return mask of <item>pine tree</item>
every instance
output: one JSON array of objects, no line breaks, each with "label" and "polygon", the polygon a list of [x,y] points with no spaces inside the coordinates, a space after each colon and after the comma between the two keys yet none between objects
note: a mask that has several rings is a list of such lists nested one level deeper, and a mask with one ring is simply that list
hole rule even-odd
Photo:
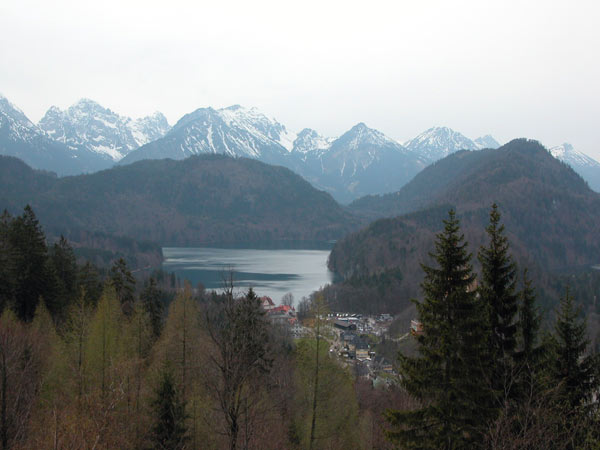
[{"label": "pine tree", "polygon": [[109,277],[116,292],[117,297],[121,304],[124,313],[129,314],[132,312],[134,300],[135,284],[135,280],[131,272],[127,266],[126,262],[123,258],[119,258],[112,266],[109,272]]},{"label": "pine tree", "polygon": [[509,248],[508,240],[504,233],[504,225],[500,224],[500,215],[497,204],[493,204],[490,214],[490,222],[486,229],[489,239],[488,247],[480,247],[479,258],[482,269],[482,275],[479,290],[482,301],[488,310],[491,331],[489,339],[489,361],[490,369],[489,380],[498,397],[498,402],[497,406],[501,406],[505,399],[510,397],[515,374],[514,357],[517,335],[516,317],[518,310],[518,297],[516,293],[516,266],[508,252]]},{"label": "pine tree", "polygon": [[158,450],[174,450],[183,449],[188,439],[186,423],[185,402],[178,393],[172,372],[168,369],[164,369],[158,386],[155,392],[155,397],[152,403],[152,407],[155,423],[152,429],[151,440],[152,448]]},{"label": "pine tree", "polygon": [[431,255],[437,263],[437,267],[422,265],[426,276],[421,286],[425,297],[422,302],[415,301],[419,318],[423,325],[424,333],[418,337],[419,357],[400,356],[402,384],[407,391],[422,403],[420,409],[408,411],[392,411],[388,413],[388,419],[394,428],[387,433],[390,439],[404,448],[426,448],[447,449],[471,447],[480,442],[487,419],[491,417],[489,407],[491,392],[483,376],[482,362],[488,337],[484,309],[472,287],[475,279],[464,237],[460,232],[459,221],[451,209],[443,232],[438,234],[435,244],[436,252]]},{"label": "pine tree", "polygon": [[544,348],[539,341],[539,332],[542,318],[538,308],[536,306],[536,295],[530,279],[529,279],[527,270],[524,270],[523,277],[523,288],[519,295],[520,299],[518,325],[518,340],[519,344],[514,356],[518,366],[518,372],[517,395],[529,394],[535,389],[536,381],[535,379],[540,370]]},{"label": "pine tree", "polygon": [[76,286],[78,269],[74,252],[66,239],[61,235],[60,240],[53,245],[49,250],[49,262],[51,266],[51,271],[56,280],[56,300],[50,309],[54,317],[63,316],[70,303],[74,300],[77,295],[77,291]]},{"label": "pine tree", "polygon": [[82,288],[85,293],[86,298],[86,302],[89,306],[93,306],[97,305],[103,290],[103,287],[97,268],[88,261],[78,268],[77,281],[77,293],[76,298],[80,295]]},{"label": "pine tree", "polygon": [[44,233],[31,207],[27,204],[22,215],[13,220],[10,231],[11,254],[14,264],[13,268],[14,290],[14,310],[19,319],[29,321],[33,318],[40,296],[47,298],[53,298],[52,285],[48,276],[47,249]]},{"label": "pine tree", "polygon": [[159,338],[162,328],[164,306],[161,297],[162,292],[158,289],[155,278],[151,277],[148,284],[140,295],[141,300],[147,313],[149,314],[152,326],[154,338]]},{"label": "pine tree", "polygon": [[4,308],[13,303],[13,295],[14,289],[13,282],[13,259],[10,257],[11,253],[10,231],[13,218],[5,209],[3,213],[0,217],[0,315],[4,310]]},{"label": "pine tree", "polygon": [[574,422],[579,414],[584,414],[594,394],[600,385],[598,369],[599,365],[598,355],[591,355],[585,356],[590,341],[586,338],[586,321],[578,319],[581,309],[575,307],[574,300],[567,289],[565,296],[561,300],[560,309],[557,314],[554,328],[553,363],[550,369],[551,378],[554,385],[559,386],[559,397],[563,407],[565,415],[573,417]]}]

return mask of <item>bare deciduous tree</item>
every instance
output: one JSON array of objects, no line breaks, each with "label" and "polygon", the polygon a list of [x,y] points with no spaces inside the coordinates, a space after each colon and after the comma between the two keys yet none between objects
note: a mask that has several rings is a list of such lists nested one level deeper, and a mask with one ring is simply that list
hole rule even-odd
[{"label": "bare deciduous tree", "polygon": [[204,378],[207,391],[213,396],[226,425],[222,431],[227,436],[230,449],[236,449],[243,434],[243,448],[248,448],[252,435],[260,400],[260,390],[261,382],[271,369],[272,361],[269,354],[269,324],[262,309],[258,298],[251,289],[243,296],[234,296],[233,272],[229,271],[226,277],[224,293],[207,306],[204,317],[210,343],[206,371]]}]

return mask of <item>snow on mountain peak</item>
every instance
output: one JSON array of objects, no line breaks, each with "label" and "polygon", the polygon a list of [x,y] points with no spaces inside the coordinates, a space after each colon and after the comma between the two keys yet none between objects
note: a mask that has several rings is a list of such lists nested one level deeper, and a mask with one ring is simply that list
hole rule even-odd
[{"label": "snow on mountain peak", "polygon": [[149,116],[135,120],[128,117],[120,116],[91,99],[82,98],[66,110],[62,110],[54,106],[49,109],[44,117],[40,120],[39,125],[46,133],[54,139],[67,144],[71,149],[83,148],[103,155],[115,161],[119,160],[127,153],[151,141],[162,137],[169,129],[168,123],[162,114]]},{"label": "snow on mountain peak", "polygon": [[490,148],[495,149],[499,147],[500,147],[500,145],[490,134],[481,137],[479,137],[473,142],[480,148],[478,149]]},{"label": "snow on mountain peak", "polygon": [[299,132],[293,143],[293,151],[304,153],[315,151],[323,151],[329,148],[334,140],[333,138],[328,138],[324,137],[314,130],[309,128],[306,128]]},{"label": "snow on mountain peak", "polygon": [[235,127],[243,129],[252,134],[257,135],[263,135],[282,146],[288,151],[292,151],[294,141],[298,135],[287,130],[285,126],[281,124],[276,120],[267,116],[254,107],[248,109],[239,105],[234,105],[217,111],[221,117],[229,127]]},{"label": "snow on mountain peak", "polygon": [[420,153],[424,158],[430,162],[443,158],[453,152],[464,149],[469,150],[476,150],[480,148],[475,142],[461,134],[447,127],[432,127],[404,144],[410,150]]},{"label": "snow on mountain peak", "polygon": [[564,143],[560,145],[550,148],[549,150],[553,157],[575,167],[600,167],[600,163],[587,155],[574,149],[572,145],[568,143]]},{"label": "snow on mountain peak", "polygon": [[23,111],[10,102],[6,97],[0,95],[0,129],[4,129],[8,131],[7,135],[10,140],[17,141],[21,140],[23,141],[30,142],[34,139],[41,136],[45,136],[42,130],[41,130],[27,118]]},{"label": "snow on mountain peak", "polygon": [[354,126],[339,139],[344,137],[351,139],[347,147],[355,149],[362,145],[367,144],[379,146],[391,145],[399,147],[403,147],[399,143],[389,138],[379,131],[368,127],[365,123],[361,122]]}]

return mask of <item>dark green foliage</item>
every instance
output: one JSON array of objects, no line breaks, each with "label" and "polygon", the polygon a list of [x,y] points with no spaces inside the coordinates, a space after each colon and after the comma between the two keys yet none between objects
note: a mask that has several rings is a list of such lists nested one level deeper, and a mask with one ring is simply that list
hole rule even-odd
[{"label": "dark green foliage", "polygon": [[516,370],[514,363],[514,354],[516,347],[517,332],[516,317],[518,310],[518,297],[516,293],[516,267],[508,252],[509,248],[508,240],[504,233],[504,225],[500,224],[500,215],[497,204],[493,204],[490,214],[490,223],[486,229],[489,240],[488,245],[480,247],[479,256],[482,275],[479,290],[483,304],[487,307],[490,328],[489,345],[489,359],[490,371],[489,378],[500,401],[511,396],[512,381]]},{"label": "dark green foliage", "polygon": [[186,443],[189,439],[186,424],[187,416],[185,412],[185,401],[181,397],[177,389],[172,372],[166,368],[162,372],[158,387],[156,388],[154,399],[151,404],[154,418],[154,424],[151,435],[151,448],[158,450],[176,450],[185,448]]},{"label": "dark green foliage", "polygon": [[23,215],[15,218],[12,222],[9,233],[9,257],[13,260],[12,275],[14,282],[13,308],[16,314],[21,320],[28,321],[32,319],[40,297],[53,300],[56,293],[53,289],[53,281],[51,272],[47,263],[48,256],[45,237],[40,225],[31,207],[27,205],[24,210]]},{"label": "dark green foliage", "polygon": [[155,339],[159,337],[162,329],[163,314],[164,310],[164,305],[162,300],[163,294],[157,286],[155,278],[151,277],[145,288],[140,295],[141,300],[145,310],[148,314],[151,322],[153,335]]},{"label": "dark green foliage", "polygon": [[527,270],[524,270],[523,277],[523,288],[519,294],[520,302],[519,306],[518,327],[518,342],[517,349],[515,353],[515,361],[517,365],[518,382],[516,387],[517,389],[517,396],[523,397],[538,389],[539,380],[537,379],[541,371],[542,360],[545,348],[540,342],[539,334],[542,318],[538,307],[536,307],[536,294],[531,281],[528,276]]},{"label": "dark green foliage", "polygon": [[49,248],[49,262],[56,281],[56,300],[53,305],[47,303],[50,311],[53,316],[62,316],[66,305],[70,304],[74,300],[77,295],[78,268],[75,256],[73,250],[65,238],[61,236],[59,241]]},{"label": "dark green foliage", "polygon": [[600,362],[597,355],[586,355],[590,341],[586,337],[586,322],[578,318],[581,310],[575,306],[573,298],[567,290],[561,301],[560,308],[557,314],[554,329],[554,336],[552,362],[550,369],[552,383],[559,386],[560,398],[566,410],[572,414],[586,409],[594,393],[600,386],[600,375],[598,371]]},{"label": "dark green foliage", "polygon": [[394,428],[387,433],[391,440],[405,448],[456,448],[471,447],[481,442],[486,423],[492,412],[488,409],[491,401],[491,392],[481,366],[488,338],[485,309],[472,288],[475,278],[464,238],[460,233],[459,222],[451,209],[443,232],[438,234],[435,244],[436,252],[431,255],[436,261],[436,267],[422,265],[426,277],[422,284],[424,300],[416,303],[419,318],[424,326],[424,334],[418,337],[419,357],[400,356],[400,369],[404,388],[422,403],[420,409],[409,411],[391,411],[387,417]]},{"label": "dark green foliage", "polygon": [[[333,200],[330,195],[314,188],[305,180],[287,169],[243,158],[232,158],[221,155],[193,156],[183,161],[163,160],[143,161],[87,175],[54,179],[34,171],[21,164],[19,177],[13,177],[14,159],[0,157],[0,191],[11,192],[11,198],[0,197],[0,208],[12,209],[32,198],[36,198],[36,211],[47,229],[59,233],[70,230],[68,237],[72,242],[84,241],[98,248],[94,233],[99,232],[112,237],[111,245],[120,246],[114,239],[117,235],[168,245],[200,245],[209,242],[236,242],[278,239],[313,240],[324,240],[337,238],[358,225],[358,221]],[[23,178],[29,178],[33,181],[24,185],[19,181]],[[104,245],[103,250],[110,251],[115,249]]]},{"label": "dark green foliage", "polygon": [[87,301],[92,305],[96,305],[102,294],[103,286],[98,269],[92,264],[86,261],[84,264],[78,267],[78,287],[79,291],[84,290]]},{"label": "dark green foliage", "polygon": [[119,260],[115,261],[109,272],[109,278],[113,285],[124,312],[129,315],[132,312],[133,304],[135,300],[134,296],[135,290],[135,280],[130,270],[128,269],[126,261],[121,257]]},{"label": "dark green foliage", "polygon": [[13,303],[14,287],[13,273],[14,271],[13,266],[14,262],[11,256],[10,231],[10,227],[12,220],[12,216],[5,210],[0,217],[0,313],[9,305]]}]

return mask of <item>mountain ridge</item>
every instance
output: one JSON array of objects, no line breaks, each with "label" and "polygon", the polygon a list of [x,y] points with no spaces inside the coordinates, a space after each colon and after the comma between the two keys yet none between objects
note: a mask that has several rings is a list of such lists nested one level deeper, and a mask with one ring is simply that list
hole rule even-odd
[{"label": "mountain ridge", "polygon": [[43,225],[55,233],[72,233],[76,230],[85,230],[155,242],[169,246],[190,246],[217,243],[281,239],[286,240],[323,240],[336,239],[357,226],[358,221],[338,205],[329,194],[317,190],[299,176],[287,169],[244,158],[233,158],[222,155],[200,155],[182,161],[168,160],[147,160],[90,174],[59,178],[34,171],[16,158],[0,156],[0,208],[18,212],[26,204],[31,204]]},{"label": "mountain ridge", "polygon": [[[436,232],[441,230],[449,209],[454,208],[461,221],[461,229],[469,243],[469,251],[475,253],[486,241],[485,228],[489,221],[489,209],[494,202],[498,204],[514,258],[521,268],[528,267],[536,280],[547,280],[553,273],[597,265],[600,252],[600,236],[597,231],[600,220],[600,194],[592,191],[584,180],[569,166],[557,160],[537,141],[516,139],[495,150],[463,151],[452,154],[425,169],[397,193],[383,197],[389,202],[379,205],[378,214],[369,218],[382,217],[359,231],[346,236],[335,244],[329,259],[329,266],[343,281],[328,291],[331,298],[353,298],[357,306],[361,300],[357,295],[390,309],[401,310],[408,306],[410,297],[420,297],[419,283],[422,278],[421,263],[429,263]],[[381,292],[369,287],[375,278],[388,280],[385,286],[377,282]],[[422,186],[429,186],[429,191],[422,193]]]}]

